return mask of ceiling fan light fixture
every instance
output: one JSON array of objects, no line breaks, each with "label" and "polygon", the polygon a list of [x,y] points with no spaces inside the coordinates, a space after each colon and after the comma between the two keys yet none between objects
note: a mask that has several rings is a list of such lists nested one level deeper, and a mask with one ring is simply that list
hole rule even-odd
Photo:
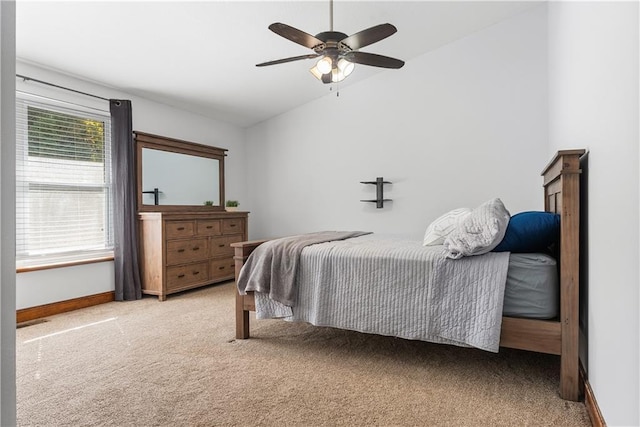
[{"label": "ceiling fan light fixture", "polygon": [[324,56],[317,62],[316,67],[318,71],[322,74],[326,74],[331,72],[333,67],[333,62],[331,58],[327,56]]},{"label": "ceiling fan light fixture", "polygon": [[353,71],[355,67],[354,63],[351,62],[343,58],[341,58],[338,62],[337,67],[344,76],[345,77],[349,76]]},{"label": "ceiling fan light fixture", "polygon": [[318,80],[322,81],[322,77],[323,75],[318,69],[317,65],[315,65],[309,70]]},{"label": "ceiling fan light fixture", "polygon": [[331,76],[331,81],[332,83],[336,83],[340,82],[346,78],[347,76],[343,71],[338,68],[334,68],[332,71]]}]

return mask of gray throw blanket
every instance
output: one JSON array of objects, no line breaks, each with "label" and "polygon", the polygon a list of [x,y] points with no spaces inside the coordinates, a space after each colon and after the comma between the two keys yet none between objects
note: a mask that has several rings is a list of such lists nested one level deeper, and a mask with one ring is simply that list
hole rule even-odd
[{"label": "gray throw blanket", "polygon": [[247,259],[241,271],[237,281],[238,290],[241,295],[245,295],[247,291],[256,291],[268,294],[270,298],[290,307],[295,304],[297,293],[295,283],[300,255],[304,247],[315,244],[361,236],[371,232],[351,231],[347,232],[325,231],[277,239],[266,242],[257,247]]}]

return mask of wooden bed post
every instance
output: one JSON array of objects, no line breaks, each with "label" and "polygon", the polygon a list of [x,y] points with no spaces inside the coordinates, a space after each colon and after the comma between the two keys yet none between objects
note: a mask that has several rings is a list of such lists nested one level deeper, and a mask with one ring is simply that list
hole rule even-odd
[{"label": "wooden bed post", "polygon": [[249,339],[249,311],[243,309],[243,299],[245,298],[236,291],[236,339]]},{"label": "wooden bed post", "polygon": [[561,349],[560,395],[563,399],[575,401],[579,400],[580,394],[579,359],[579,265],[580,193],[580,157],[584,154],[585,150],[561,150],[543,172],[545,192],[545,210],[561,214],[560,259],[560,319],[562,336]]},{"label": "wooden bed post", "polygon": [[[255,311],[254,295],[251,291],[246,295],[240,295],[236,289],[236,304],[235,308],[236,318],[236,339],[248,339],[250,335],[250,330],[249,315],[250,311]],[[235,250],[234,258],[235,264],[235,276],[237,281],[244,263],[254,249],[267,240],[260,240],[258,241],[251,241],[232,243],[231,245]]]}]

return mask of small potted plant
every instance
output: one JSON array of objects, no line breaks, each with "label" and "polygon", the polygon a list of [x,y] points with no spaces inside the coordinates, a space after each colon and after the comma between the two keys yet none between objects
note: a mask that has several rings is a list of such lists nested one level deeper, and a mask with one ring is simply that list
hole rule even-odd
[{"label": "small potted plant", "polygon": [[226,203],[226,211],[231,212],[236,211],[238,210],[239,202],[235,200],[227,200]]},{"label": "small potted plant", "polygon": [[214,204],[214,202],[209,200],[207,201],[205,201],[204,204],[206,206],[213,206]]}]

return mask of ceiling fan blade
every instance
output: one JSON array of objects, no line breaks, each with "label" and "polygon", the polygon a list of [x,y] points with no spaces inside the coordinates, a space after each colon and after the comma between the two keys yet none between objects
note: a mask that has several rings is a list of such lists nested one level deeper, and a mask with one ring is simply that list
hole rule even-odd
[{"label": "ceiling fan blade", "polygon": [[272,23],[268,28],[275,33],[289,40],[306,47],[312,49],[316,46],[320,45],[324,43],[323,41],[318,39],[314,36],[283,23]]},{"label": "ceiling fan blade", "polygon": [[319,54],[306,54],[308,55],[303,55],[299,56],[286,58],[262,63],[255,65],[258,67],[273,65],[279,64],[296,61],[299,60],[315,58],[321,55]]},{"label": "ceiling fan blade", "polygon": [[357,50],[386,38],[397,32],[396,27],[389,23],[385,23],[360,31],[340,41],[349,47],[353,50]]},{"label": "ceiling fan blade", "polygon": [[354,52],[349,52],[344,55],[345,59],[351,62],[359,64],[385,68],[399,69],[404,65],[404,61],[397,59],[389,57],[371,53],[361,52],[356,51]]}]

